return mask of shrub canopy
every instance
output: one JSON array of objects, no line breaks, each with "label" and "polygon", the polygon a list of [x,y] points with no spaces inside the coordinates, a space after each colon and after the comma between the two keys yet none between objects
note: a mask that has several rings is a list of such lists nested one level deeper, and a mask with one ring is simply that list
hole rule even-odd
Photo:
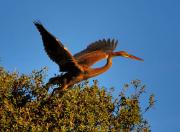
[{"label": "shrub canopy", "polygon": [[[52,96],[50,93],[52,87],[48,90],[44,87],[45,83],[46,72],[45,68],[39,71],[33,71],[30,75],[20,74],[17,72],[8,72],[1,67],[0,70],[0,129],[3,131],[11,130],[9,131],[60,131],[64,132],[69,131],[115,131],[119,130],[128,131],[134,130],[139,131],[151,131],[148,122],[144,119],[143,114],[153,106],[154,102],[154,96],[152,95],[149,96],[149,103],[143,111],[140,101],[141,96],[145,91],[145,86],[138,80],[133,81],[129,84],[125,84],[122,90],[116,99],[113,95],[113,91],[112,89],[108,91],[104,88],[99,88],[97,81],[91,86],[86,81],[69,89],[60,94],[56,94]],[[126,91],[131,88],[134,88],[134,93],[133,93],[127,97]]]}]

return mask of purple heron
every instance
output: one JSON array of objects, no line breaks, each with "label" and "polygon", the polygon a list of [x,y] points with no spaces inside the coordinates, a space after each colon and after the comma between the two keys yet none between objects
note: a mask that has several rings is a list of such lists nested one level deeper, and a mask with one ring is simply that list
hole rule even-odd
[{"label": "purple heron", "polygon": [[[39,22],[34,22],[35,25],[40,33],[42,37],[44,48],[45,46],[45,51],[46,51],[49,58],[59,65],[60,71],[60,72],[64,72],[64,74],[60,76],[54,77],[49,80],[48,84],[59,84],[61,85],[61,89],[66,89],[71,86],[82,81],[92,77],[94,77],[105,72],[106,71],[112,66],[112,58],[118,56],[120,56],[130,58],[136,60],[142,60],[142,59],[135,56],[131,55],[124,51],[114,52],[113,52],[115,49],[117,45],[118,41],[114,40],[106,39],[99,40],[91,44],[85,49],[80,52],[73,55],[70,53],[58,39],[45,29],[45,27]],[[105,65],[101,67],[97,68],[91,68],[91,66],[102,59],[107,59],[107,61]]]}]

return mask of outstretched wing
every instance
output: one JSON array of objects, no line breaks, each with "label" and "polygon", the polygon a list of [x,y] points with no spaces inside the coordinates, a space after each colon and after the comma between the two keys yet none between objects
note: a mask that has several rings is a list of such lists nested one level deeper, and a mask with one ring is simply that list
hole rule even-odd
[{"label": "outstretched wing", "polygon": [[118,41],[107,39],[109,40],[102,39],[104,40],[100,40],[93,43],[88,46],[87,47],[86,49],[74,55],[74,56],[80,65],[85,66],[83,67],[88,67],[94,64],[98,61],[99,61],[108,57],[109,53],[111,53],[116,48]]},{"label": "outstretched wing", "polygon": [[34,23],[41,35],[42,36],[43,44],[45,48],[45,50],[50,58],[52,60],[58,64],[60,68],[60,71],[64,72],[73,71],[81,71],[83,70],[79,64],[77,63],[75,59],[71,54],[63,45],[63,44],[50,33],[48,32],[40,22],[34,22]]},{"label": "outstretched wing", "polygon": [[87,46],[87,48],[83,50],[82,51],[75,54],[74,57],[77,59],[82,56],[83,56],[88,53],[90,53],[96,51],[102,51],[107,53],[108,52],[112,52],[116,48],[118,41],[113,39],[114,40],[106,39],[108,40],[104,39],[103,40],[99,40]]}]

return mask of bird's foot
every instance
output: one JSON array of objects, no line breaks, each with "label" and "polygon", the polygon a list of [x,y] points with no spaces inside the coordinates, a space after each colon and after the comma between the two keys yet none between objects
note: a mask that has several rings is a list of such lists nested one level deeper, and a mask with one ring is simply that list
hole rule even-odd
[{"label": "bird's foot", "polygon": [[61,94],[66,91],[60,87],[56,88],[54,88],[52,94],[51,92],[51,96],[54,96],[56,94]]},{"label": "bird's foot", "polygon": [[60,83],[61,80],[59,76],[55,77],[50,78],[48,83],[51,84],[55,85]]},{"label": "bird's foot", "polygon": [[59,77],[54,77],[50,78],[48,82],[44,87],[48,92],[49,90],[49,88],[54,85],[59,85],[60,83],[60,77],[58,76]]},{"label": "bird's foot", "polygon": [[61,86],[57,88],[54,88],[52,93],[51,96],[52,96],[56,93],[60,94],[58,95],[63,95],[64,92],[67,91],[68,86],[66,85],[62,86]]},{"label": "bird's foot", "polygon": [[52,97],[58,89],[59,91],[59,88],[54,88],[52,93],[51,94]]},{"label": "bird's foot", "polygon": [[47,84],[43,87],[48,91],[49,91],[49,89],[52,84],[48,82],[49,83],[45,83]]}]

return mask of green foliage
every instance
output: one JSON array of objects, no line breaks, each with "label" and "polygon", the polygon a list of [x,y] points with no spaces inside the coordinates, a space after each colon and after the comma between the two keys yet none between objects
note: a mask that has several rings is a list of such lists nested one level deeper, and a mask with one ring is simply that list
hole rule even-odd
[{"label": "green foliage", "polygon": [[[98,87],[97,81],[94,81],[94,85],[90,86],[87,82],[79,84],[61,94],[55,94],[52,98],[50,93],[44,86],[45,83],[43,81],[45,78],[46,68],[39,71],[34,71],[29,75],[20,74],[16,72],[9,73],[1,67],[0,70],[0,130],[3,131],[63,131],[61,132],[71,131],[127,131],[127,132],[132,130],[141,131],[150,131],[148,123],[143,117],[143,113],[150,109],[154,103],[154,96],[150,94],[150,99],[149,104],[143,112],[140,103],[140,99],[141,95],[145,92],[145,86],[141,84],[141,82],[137,80],[134,81],[129,85],[126,84],[122,90],[117,98],[113,98],[113,91],[107,91],[106,89]],[[126,93],[130,88],[134,88],[136,91],[129,96],[128,97]]]}]

